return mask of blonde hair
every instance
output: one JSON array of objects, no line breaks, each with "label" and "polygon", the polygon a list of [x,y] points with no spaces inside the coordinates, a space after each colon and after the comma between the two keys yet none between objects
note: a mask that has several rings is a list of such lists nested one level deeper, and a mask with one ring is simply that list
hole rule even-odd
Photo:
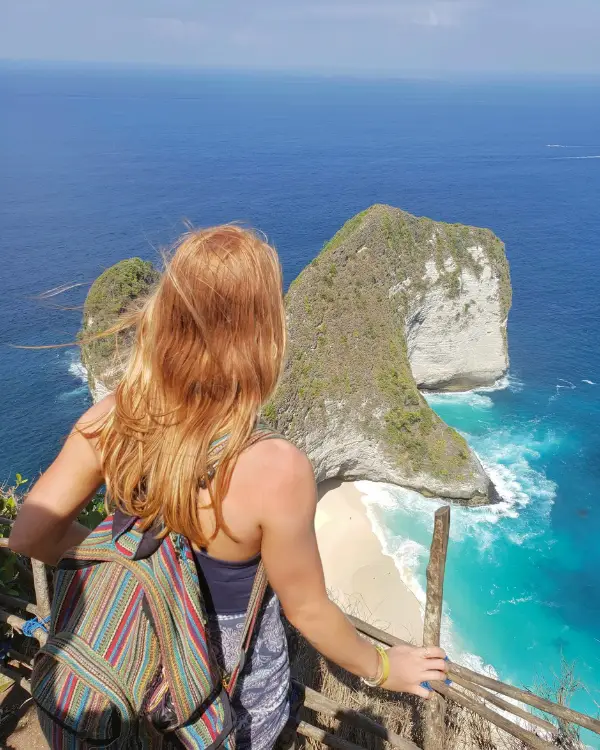
[{"label": "blonde hair", "polygon": [[[157,287],[137,310],[125,315],[101,337],[134,327],[135,338],[124,374],[115,391],[115,405],[103,423],[93,433],[99,444],[109,502],[129,515],[141,517],[145,529],[157,524],[163,532],[181,532],[203,547],[222,530],[232,537],[224,521],[222,507],[237,459],[247,443],[262,406],[273,393],[281,373],[285,346],[285,317],[280,264],[275,250],[256,234],[231,224],[185,234],[167,264]],[[214,531],[208,539],[200,521],[199,488],[207,486],[214,517]],[[224,434],[229,436],[214,473],[209,463],[209,445]]]}]

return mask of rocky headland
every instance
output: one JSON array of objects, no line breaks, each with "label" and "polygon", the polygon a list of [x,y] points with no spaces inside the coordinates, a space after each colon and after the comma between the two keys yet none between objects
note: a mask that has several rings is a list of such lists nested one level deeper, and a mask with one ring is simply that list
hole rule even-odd
[{"label": "rocky headland", "polygon": [[[509,369],[506,324],[511,302],[509,269],[502,242],[489,230],[415,217],[397,208],[377,204],[349,220],[295,280],[286,295],[289,332],[289,348],[284,375],[273,401],[265,407],[264,418],[310,455],[318,482],[328,479],[366,479],[391,483],[463,504],[478,505],[496,501],[497,493],[481,464],[462,436],[443,422],[428,405],[419,390],[462,390],[494,384]],[[108,269],[92,285],[84,309],[83,335],[105,329],[133,300],[150,290],[158,276],[152,265],[134,257]],[[92,393],[96,400],[116,385],[128,341],[122,337],[117,348],[113,339],[95,341],[82,347]]]}]

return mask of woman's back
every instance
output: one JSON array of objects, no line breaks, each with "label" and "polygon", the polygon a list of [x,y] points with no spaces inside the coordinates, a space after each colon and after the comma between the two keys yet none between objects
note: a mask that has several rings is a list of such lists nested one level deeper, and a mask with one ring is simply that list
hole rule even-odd
[{"label": "woman's back", "polygon": [[[70,548],[85,539],[89,531],[76,523],[77,515],[104,482],[111,507],[137,519],[144,530],[157,527],[187,536],[194,546],[209,601],[218,588],[218,606],[209,611],[213,644],[225,672],[236,662],[244,622],[243,601],[260,555],[271,587],[256,629],[254,648],[241,674],[234,702],[238,711],[239,747],[268,748],[274,743],[288,712],[289,667],[279,602],[290,622],[324,655],[373,684],[428,696],[420,681],[443,679],[442,651],[395,647],[387,655],[359,636],[344,615],[328,598],[314,528],[317,493],[311,465],[303,453],[280,438],[251,443],[262,407],[271,399],[284,365],[285,327],[281,269],[275,251],[258,235],[231,225],[185,234],[151,294],[97,338],[117,336],[117,343],[131,345],[131,336],[121,337],[124,331],[134,332],[130,356],[114,395],[93,406],[76,424],[57,458],[32,489],[18,516],[9,541],[12,549],[53,564]],[[214,462],[214,444],[219,446],[218,462]]]},{"label": "woman's back", "polygon": [[210,506],[208,490],[200,489],[198,499],[202,528],[206,538],[211,540],[204,548],[208,554],[216,558],[233,562],[248,560],[261,552],[262,526],[265,511],[275,503],[291,477],[302,468],[310,470],[310,465],[302,452],[283,439],[273,438],[261,441],[241,453],[236,463],[227,494],[223,501],[223,517],[230,534],[220,529],[212,540],[215,527],[215,516]]}]

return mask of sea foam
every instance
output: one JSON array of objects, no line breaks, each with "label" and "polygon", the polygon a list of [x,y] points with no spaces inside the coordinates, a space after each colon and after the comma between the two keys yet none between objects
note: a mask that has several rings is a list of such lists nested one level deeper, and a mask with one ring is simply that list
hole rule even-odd
[{"label": "sea foam", "polygon": [[[482,419],[490,424],[483,434],[475,435],[463,433],[499,492],[502,501],[497,504],[472,508],[453,506],[450,539],[454,544],[473,543],[481,556],[488,554],[496,544],[522,546],[543,533],[548,524],[557,486],[533,466],[533,462],[545,453],[556,450],[558,438],[551,430],[540,433],[538,422],[533,421],[508,427],[495,427],[492,422],[493,398],[478,391],[463,393],[427,393],[426,398],[432,406],[452,404],[482,413]],[[429,554],[428,545],[433,531],[434,511],[446,502],[439,499],[429,499],[412,490],[389,485],[360,481],[355,484],[362,495],[371,525],[385,553],[391,556],[402,580],[425,609],[425,570]],[[481,673],[496,676],[496,669],[463,645],[464,641],[456,629],[449,606],[444,606],[442,645],[455,660]],[[529,592],[502,599],[500,590],[495,609],[505,606],[527,606],[533,600]],[[524,385],[515,379],[506,378],[501,386],[518,392]]]},{"label": "sea foam", "polygon": [[74,356],[72,353],[70,353],[68,369],[71,375],[83,383],[88,384],[88,375],[87,370],[83,364],[78,354]]},{"label": "sea foam", "polygon": [[71,376],[78,382],[77,386],[61,393],[55,399],[60,402],[68,402],[77,399],[81,399],[89,393],[88,388],[88,374],[86,369],[81,360],[78,352],[69,351],[66,355],[66,360],[68,364],[68,370]]}]

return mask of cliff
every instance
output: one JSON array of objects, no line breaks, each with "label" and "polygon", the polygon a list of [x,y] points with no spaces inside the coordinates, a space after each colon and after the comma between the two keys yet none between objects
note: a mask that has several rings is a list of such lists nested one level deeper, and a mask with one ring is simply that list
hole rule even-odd
[{"label": "cliff", "polygon": [[[506,322],[511,300],[509,270],[502,243],[489,230],[437,222],[378,204],[350,219],[292,284],[286,298],[289,333],[289,348],[285,371],[274,400],[264,409],[264,417],[310,455],[318,482],[331,478],[360,479],[388,482],[418,490],[424,494],[473,505],[496,501],[495,489],[468,443],[433,412],[418,389],[458,389],[492,383],[504,374],[508,366]],[[93,284],[84,307],[84,335],[106,328],[125,307],[155,284],[157,273],[150,264],[133,258],[108,269]],[[122,367],[113,339],[93,342],[83,347],[83,361],[88,369],[91,391],[96,400],[115,385]],[[123,354],[129,342],[120,336],[118,350]]]},{"label": "cliff", "polygon": [[336,477],[348,479],[366,478],[413,488],[424,493],[472,505],[496,500],[495,489],[465,440],[432,412],[418,388],[459,388],[492,383],[507,370],[506,320],[511,300],[508,266],[501,242],[488,230],[436,222],[388,206],[376,205],[349,220],[294,282],[287,295],[289,353],[284,377],[273,402],[267,408],[264,415],[312,457],[318,481]]},{"label": "cliff", "polygon": [[[92,284],[84,305],[82,330],[79,335],[80,339],[90,337],[109,328],[115,321],[137,298],[147,293],[158,280],[160,275],[150,262],[143,261],[139,258],[131,258],[122,261],[104,271]],[[130,334],[125,332],[118,335],[89,342],[81,347],[82,362],[87,369],[89,386],[92,397],[95,402],[101,399],[114,388],[122,373],[122,363],[127,354],[131,343]]]}]

